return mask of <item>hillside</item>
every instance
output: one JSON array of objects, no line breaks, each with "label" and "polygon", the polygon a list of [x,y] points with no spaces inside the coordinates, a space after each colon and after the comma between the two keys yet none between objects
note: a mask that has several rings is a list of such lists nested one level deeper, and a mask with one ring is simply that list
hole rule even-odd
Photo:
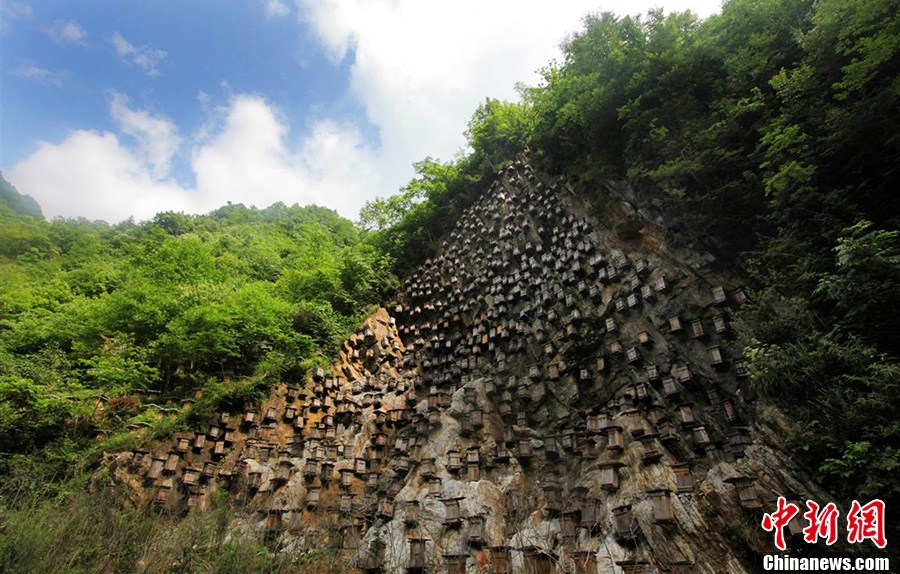
[{"label": "hillside", "polygon": [[[232,204],[203,217],[161,212],[151,223],[110,226],[102,222],[43,220],[17,214],[0,204],[4,240],[0,294],[0,448],[2,473],[19,488],[18,473],[29,489],[56,488],[52,477],[64,476],[76,468],[90,469],[101,451],[125,447],[134,440],[129,429],[146,425],[160,436],[202,420],[222,404],[256,400],[265,394],[269,383],[283,376],[297,377],[316,364],[326,364],[346,336],[393,285],[386,258],[360,242],[359,233],[350,222],[323,208],[275,205],[262,211]],[[169,411],[178,412],[176,417],[160,416]]]},{"label": "hillside", "polygon": [[[684,12],[621,18],[606,13],[587,16],[536,86],[521,86],[517,103],[486,99],[466,126],[469,150],[448,162],[427,158],[416,164],[418,176],[397,194],[365,204],[356,225],[320,207],[228,205],[203,216],[166,212],[143,224],[42,219],[39,207],[3,180],[0,236],[0,571],[119,572],[473,571],[510,572],[753,572],[774,547],[760,520],[778,497],[836,503],[844,517],[852,501],[882,499],[891,510],[898,500],[900,366],[896,289],[900,286],[900,211],[897,201],[900,5],[895,1],[732,0],[707,21]],[[803,555],[828,550],[801,542],[792,523],[788,550]],[[845,545],[839,551],[874,554],[873,544]],[[889,518],[888,540],[900,532]]]},{"label": "hillside", "polygon": [[798,499],[830,500],[784,451],[781,420],[755,402],[746,364],[733,342],[732,315],[747,298],[736,278],[713,272],[696,253],[672,249],[627,203],[611,196],[601,204],[583,203],[568,184],[535,172],[530,165],[517,161],[464,213],[436,255],[405,282],[396,308],[376,312],[346,341],[335,368],[280,386],[258,409],[222,411],[208,426],[115,458],[112,475],[139,506],[152,506],[174,514],[205,509],[223,490],[241,504],[244,520],[269,536],[307,547],[310,535],[327,535],[342,564],[367,570],[400,571],[411,569],[469,571],[488,563],[494,572],[576,569],[583,571],[751,572],[769,544],[753,517],[775,503],[775,493],[789,492]]}]

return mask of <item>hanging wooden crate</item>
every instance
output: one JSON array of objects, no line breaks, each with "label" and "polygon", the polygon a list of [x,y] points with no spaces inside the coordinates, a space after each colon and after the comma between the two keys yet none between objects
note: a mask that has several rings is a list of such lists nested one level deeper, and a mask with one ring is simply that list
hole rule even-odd
[{"label": "hanging wooden crate", "polygon": [[673,464],[671,467],[675,475],[676,489],[678,493],[692,493],[694,489],[694,482],[690,467],[686,462],[681,464]]},{"label": "hanging wooden crate", "polygon": [[188,467],[183,470],[182,479],[182,483],[186,486],[196,486],[199,482],[201,471],[200,469],[193,467]]},{"label": "hanging wooden crate", "polygon": [[394,514],[394,501],[384,499],[379,501],[378,509],[376,515],[380,518],[386,521],[391,520]]},{"label": "hanging wooden crate", "polygon": [[360,524],[353,523],[344,526],[341,528],[342,532],[342,550],[355,551],[359,549],[361,542]]},{"label": "hanging wooden crate", "polygon": [[622,463],[614,462],[607,462],[599,464],[600,472],[600,487],[607,492],[614,492],[618,490],[619,486],[619,474],[618,470]]},{"label": "hanging wooden crate", "polygon": [[148,459],[149,451],[137,449],[132,451],[131,466],[133,470],[139,469],[143,465],[144,461]]},{"label": "hanging wooden crate", "polygon": [[172,492],[171,488],[161,487],[156,493],[153,500],[153,505],[159,507],[163,507],[169,504],[172,498]]},{"label": "hanging wooden crate", "polygon": [[712,289],[712,294],[713,300],[715,304],[721,304],[726,302],[727,298],[724,287],[720,286],[714,286]]},{"label": "hanging wooden crate", "polygon": [[705,336],[705,332],[703,324],[701,319],[695,319],[691,321],[691,337],[695,339],[701,338]]},{"label": "hanging wooden crate", "polygon": [[461,521],[459,498],[449,498],[443,500],[445,509],[445,513],[443,522],[444,526],[453,527],[458,526]]},{"label": "hanging wooden crate", "polygon": [[581,527],[593,531],[598,527],[600,519],[599,501],[594,498],[588,498],[581,504]]},{"label": "hanging wooden crate", "polygon": [[516,412],[516,426],[528,426],[528,422],[527,413],[523,410],[521,410]]},{"label": "hanging wooden crate", "polygon": [[510,555],[510,550],[508,546],[497,546],[491,548],[491,570],[492,574],[512,574]]},{"label": "hanging wooden crate", "polygon": [[526,461],[530,459],[532,455],[531,443],[529,439],[520,439],[517,441],[516,458],[522,461]]},{"label": "hanging wooden crate", "polygon": [[723,358],[721,350],[719,346],[712,346],[707,349],[710,359],[710,365],[717,367],[723,365]]},{"label": "hanging wooden crate", "polygon": [[657,443],[657,435],[653,434],[645,434],[640,439],[643,451],[641,459],[645,463],[652,463],[658,461],[662,456],[662,452]]},{"label": "hanging wooden crate", "polygon": [[637,523],[633,516],[631,504],[627,504],[612,509],[613,521],[613,530],[615,537],[621,540],[633,540],[637,535]]},{"label": "hanging wooden crate", "polygon": [[447,456],[447,470],[453,473],[458,472],[462,467],[462,459],[459,451],[455,449],[448,451]]},{"label": "hanging wooden crate", "polygon": [[695,424],[692,407],[689,405],[681,405],[679,408],[680,423],[684,426],[690,426]]},{"label": "hanging wooden crate", "polygon": [[217,440],[221,437],[222,433],[222,427],[216,424],[211,424],[208,429],[207,436],[212,440]]},{"label": "hanging wooden crate", "polygon": [[164,469],[166,461],[166,458],[158,457],[154,457],[151,462],[151,464],[146,476],[147,480],[155,480],[160,477]]},{"label": "hanging wooden crate", "polygon": [[691,370],[689,365],[685,364],[677,365],[673,370],[675,375],[680,383],[684,384],[693,381],[693,374]]},{"label": "hanging wooden crate", "polygon": [[759,510],[762,506],[758,496],[754,485],[755,477],[742,477],[729,478],[724,481],[733,484],[737,490],[740,503],[743,508],[749,510]]},{"label": "hanging wooden crate", "polygon": [[288,482],[292,474],[294,466],[290,461],[285,460],[280,462],[276,468],[274,477],[274,481],[282,484]]},{"label": "hanging wooden crate", "polygon": [[640,355],[637,347],[629,347],[626,353],[626,357],[629,364],[634,364],[640,362]]},{"label": "hanging wooden crate", "polygon": [[624,439],[621,426],[611,426],[606,429],[607,435],[607,449],[614,451],[620,451],[624,449]]},{"label": "hanging wooden crate", "polygon": [[218,468],[215,462],[210,461],[206,461],[203,465],[201,475],[204,479],[211,479],[215,477]]},{"label": "hanging wooden crate", "polygon": [[262,471],[257,470],[255,471],[250,471],[247,476],[247,485],[250,490],[259,490],[262,485]]},{"label": "hanging wooden crate", "polygon": [[534,548],[526,548],[524,552],[525,574],[553,574],[557,571],[554,566],[556,560],[554,556],[540,549]]},{"label": "hanging wooden crate", "polygon": [[409,560],[407,564],[407,569],[414,571],[423,571],[426,567],[426,539],[412,538],[409,541]]},{"label": "hanging wooden crate", "polygon": [[477,515],[467,519],[468,528],[467,535],[467,543],[474,546],[481,546],[485,544],[485,516]]},{"label": "hanging wooden crate", "polygon": [[674,378],[670,376],[662,379],[662,385],[664,394],[668,397],[674,396],[678,394],[680,390]]},{"label": "hanging wooden crate", "polygon": [[693,428],[693,436],[695,444],[699,447],[704,447],[708,446],[711,442],[708,435],[707,431],[703,425],[698,425]]},{"label": "hanging wooden crate", "polygon": [[307,489],[306,498],[306,507],[312,510],[318,508],[320,500],[320,487],[311,487]]},{"label": "hanging wooden crate", "polygon": [[554,483],[544,484],[542,488],[544,496],[544,504],[543,508],[545,512],[552,516],[558,515],[562,509],[562,500],[559,485]]},{"label": "hanging wooden crate", "polygon": [[180,459],[177,452],[170,452],[167,456],[164,467],[164,471],[168,473],[173,473],[177,468],[178,463]]},{"label": "hanging wooden crate", "polygon": [[617,325],[615,319],[612,317],[608,317],[605,321],[606,332],[611,333],[617,331]]},{"label": "hanging wooden crate", "polygon": [[404,523],[408,526],[413,526],[418,524],[420,512],[420,503],[416,500],[404,502]]},{"label": "hanging wooden crate", "polygon": [[675,522],[675,517],[671,500],[670,492],[665,489],[655,489],[647,491],[648,496],[650,500],[654,522],[658,524],[671,523]]},{"label": "hanging wooden crate", "polygon": [[206,436],[203,432],[199,432],[195,434],[193,445],[193,449],[196,451],[202,450],[204,448],[206,440]]},{"label": "hanging wooden crate", "polygon": [[670,332],[675,333],[680,332],[683,328],[680,316],[676,315],[669,318],[669,322]]},{"label": "hanging wooden crate", "polygon": [[447,574],[466,574],[466,562],[468,558],[468,554],[444,554],[443,559],[447,569]]}]

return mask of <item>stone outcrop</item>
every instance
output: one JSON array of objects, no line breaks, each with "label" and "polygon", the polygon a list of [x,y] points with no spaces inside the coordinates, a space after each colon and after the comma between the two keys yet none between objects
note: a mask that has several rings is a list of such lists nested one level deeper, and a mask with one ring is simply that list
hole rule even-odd
[{"label": "stone outcrop", "polygon": [[747,297],[735,278],[711,273],[702,255],[668,249],[659,232],[624,200],[601,206],[574,194],[567,182],[540,174],[521,161],[500,172],[488,191],[466,211],[436,255],[405,283],[395,307],[377,310],[344,345],[332,372],[316,371],[307,382],[281,384],[257,411],[222,413],[215,424],[149,451],[119,455],[114,473],[136,502],[175,510],[202,509],[216,490],[227,490],[257,511],[258,528],[286,538],[329,529],[352,567],[372,571],[486,572],[669,573],[755,571],[754,554],[772,552],[772,540],[758,527],[763,506],[770,511],[777,495],[828,500],[786,454],[746,384],[748,371],[732,341],[730,318]]}]

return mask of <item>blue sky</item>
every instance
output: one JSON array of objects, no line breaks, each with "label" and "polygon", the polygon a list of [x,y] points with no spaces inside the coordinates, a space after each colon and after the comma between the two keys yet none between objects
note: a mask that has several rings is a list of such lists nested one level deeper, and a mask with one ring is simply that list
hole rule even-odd
[{"label": "blue sky", "polygon": [[130,216],[145,220],[161,210],[205,212],[229,201],[265,206],[275,201],[322,204],[353,218],[366,200],[394,193],[413,175],[412,163],[427,156],[448,160],[466,144],[462,134],[468,117],[486,96],[513,99],[515,82],[536,83],[536,70],[558,55],[558,43],[578,26],[583,14],[602,9],[632,14],[658,4],[669,10],[691,8],[704,16],[718,9],[718,1],[606,2],[519,3],[510,1],[437,3],[424,0],[212,0],[133,2],[102,0],[58,1],[0,0],[0,170],[22,192],[35,196],[47,215],[120,221]]}]

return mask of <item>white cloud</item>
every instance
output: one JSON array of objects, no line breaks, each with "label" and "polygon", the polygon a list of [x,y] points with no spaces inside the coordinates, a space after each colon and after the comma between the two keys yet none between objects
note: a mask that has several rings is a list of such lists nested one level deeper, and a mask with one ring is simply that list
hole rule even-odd
[{"label": "white cloud", "polygon": [[26,18],[32,16],[32,10],[30,5],[24,2],[9,1],[0,2],[0,14],[7,18]]},{"label": "white cloud", "polygon": [[181,143],[181,139],[178,135],[176,126],[167,118],[155,117],[142,110],[133,110],[129,108],[127,98],[121,94],[113,92],[110,112],[113,119],[117,124],[121,132],[134,138],[138,142],[137,154],[150,169],[153,176],[158,179],[166,177],[170,171],[171,161]]},{"label": "white cloud", "polygon": [[[412,177],[412,163],[427,156],[449,159],[466,144],[462,133],[474,109],[487,97],[515,99],[515,82],[538,83],[536,70],[560,55],[558,45],[567,34],[580,28],[581,16],[598,7],[590,0],[551,3],[481,2],[467,0],[441,5],[421,0],[299,0],[300,12],[336,61],[354,50],[350,82],[352,93],[379,132],[380,146],[365,140],[362,126],[327,118],[307,121],[303,138],[292,139],[289,119],[261,95],[234,94],[225,83],[228,105],[216,107],[205,92],[197,95],[205,120],[185,150],[174,124],[166,118],[129,107],[124,96],[113,94],[110,110],[119,132],[76,131],[60,144],[42,143],[34,154],[10,169],[10,178],[22,192],[34,195],[48,215],[83,216],[117,221],[133,215],[142,220],[168,209],[203,213],[229,201],[264,206],[276,201],[323,204],[352,219],[366,200],[393,193]],[[147,46],[136,48],[116,33],[111,40],[123,59],[152,72],[166,53],[139,61],[137,55],[156,50]],[[191,188],[177,183],[170,170],[175,157],[188,158],[196,184]],[[644,11],[659,2],[618,0],[599,7],[624,14]],[[705,16],[718,9],[718,0],[700,2],[665,1],[666,10],[692,8]]]},{"label": "white cloud", "polygon": [[516,100],[515,82],[534,84],[540,80],[536,70],[561,55],[558,46],[567,34],[579,29],[583,15],[599,9],[625,14],[642,12],[661,4],[669,11],[691,8],[705,16],[718,10],[720,0],[669,0],[616,0],[598,5],[595,0],[540,2],[460,0],[451,4],[413,0],[298,0],[302,18],[311,26],[336,62],[351,50],[355,53],[351,71],[351,89],[374,125],[380,130],[382,146],[377,152],[387,187],[358,198],[359,206],[374,193],[391,194],[412,176],[411,162],[427,156],[449,159],[466,144],[462,133],[475,108],[487,97]]},{"label": "white cloud", "polygon": [[77,22],[73,20],[71,21],[55,20],[52,25],[47,31],[50,36],[60,44],[84,44],[88,34],[84,28]]},{"label": "white cloud", "polygon": [[132,215],[144,220],[163,210],[206,212],[231,201],[264,207],[278,201],[303,204],[315,202],[335,208],[346,214],[354,214],[359,207],[357,198],[367,193],[367,185],[380,185],[374,156],[363,146],[361,134],[354,127],[331,121],[314,122],[308,135],[299,141],[289,141],[287,121],[276,108],[257,95],[237,95],[215,113],[205,139],[194,142],[188,156],[197,184],[191,188],[179,185],[171,174],[171,161],[181,141],[171,120],[130,108],[125,97],[114,92],[109,109],[120,133],[80,130],[72,133],[60,144],[41,143],[35,153],[12,168],[9,175],[20,190],[35,197],[49,216],[78,216],[118,222]]},{"label": "white cloud", "polygon": [[160,73],[158,67],[167,56],[167,52],[160,49],[155,48],[148,44],[141,46],[136,46],[127,41],[119,32],[115,32],[108,40],[114,47],[119,58],[128,65],[133,65],[142,69],[150,76],[156,76]]},{"label": "white cloud", "polygon": [[45,86],[62,87],[68,75],[65,71],[54,71],[42,67],[29,60],[23,60],[20,65],[12,70],[13,74],[19,77],[35,81]]},{"label": "white cloud", "polygon": [[72,133],[60,144],[41,143],[35,152],[12,169],[9,175],[19,188],[34,196],[41,205],[47,216],[82,216],[92,219],[104,219],[108,221],[120,221],[131,215],[147,218],[157,211],[189,209],[188,198],[176,184],[169,182],[160,182],[154,179],[145,165],[111,133],[80,130]]},{"label": "white cloud", "polygon": [[20,2],[9,0],[0,1],[0,33],[6,33],[11,27],[10,21],[21,19],[30,18],[32,14],[32,10],[30,5],[24,2]]},{"label": "white cloud", "polygon": [[282,17],[290,14],[290,8],[281,0],[263,0],[265,12],[268,17]]}]

